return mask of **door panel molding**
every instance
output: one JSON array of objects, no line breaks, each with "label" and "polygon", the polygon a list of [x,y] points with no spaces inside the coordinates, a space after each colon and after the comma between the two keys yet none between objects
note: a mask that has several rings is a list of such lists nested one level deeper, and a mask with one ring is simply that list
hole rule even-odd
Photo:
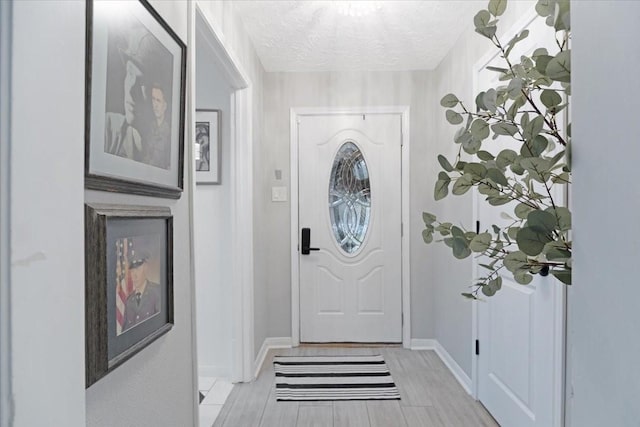
[{"label": "door panel molding", "polygon": [[292,285],[291,294],[292,343],[294,347],[300,345],[300,284],[299,277],[300,271],[298,253],[300,243],[299,238],[298,180],[299,176],[298,158],[299,154],[298,145],[298,123],[301,116],[355,115],[396,114],[401,118],[402,145],[401,150],[401,177],[402,195],[401,218],[403,225],[401,241],[402,313],[402,337],[403,347],[410,348],[411,344],[410,301],[410,214],[409,209],[410,205],[409,190],[410,164],[409,160],[410,148],[410,106],[385,106],[346,108],[315,107],[309,108],[290,108],[290,117],[291,213],[291,281]]}]

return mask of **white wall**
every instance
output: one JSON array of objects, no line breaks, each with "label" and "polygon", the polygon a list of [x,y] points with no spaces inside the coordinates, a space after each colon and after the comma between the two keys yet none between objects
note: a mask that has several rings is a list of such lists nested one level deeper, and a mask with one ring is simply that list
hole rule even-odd
[{"label": "white wall", "polygon": [[216,64],[214,55],[206,41],[196,32],[196,109],[221,109],[221,185],[197,185],[194,197],[194,228],[197,330],[198,344],[198,370],[200,376],[221,377],[231,377],[232,321],[232,286],[231,234],[230,151],[230,105],[231,87]]},{"label": "white wall", "polygon": [[[433,190],[438,173],[441,169],[437,161],[437,154],[442,154],[451,159],[455,157],[458,146],[453,143],[453,136],[457,128],[449,124],[444,117],[444,110],[439,103],[441,98],[448,93],[454,93],[469,106],[473,106],[475,97],[473,93],[473,68],[483,55],[494,48],[490,41],[474,32],[473,22],[469,22],[469,27],[458,40],[451,51],[434,71],[434,90],[428,100],[431,110],[435,114],[432,118],[434,124],[428,137],[429,152],[421,166],[426,169],[425,178],[419,185],[429,194],[426,203],[415,208],[436,214],[439,220],[462,224],[472,228],[472,200],[471,193],[461,196],[450,196],[436,203],[433,198]],[[458,260],[452,257],[451,249],[440,243],[433,243],[428,246],[427,254],[425,258],[433,285],[434,313],[434,336],[467,374],[471,378],[472,346],[472,328],[471,303],[459,294],[467,291],[472,279],[472,259]],[[522,15],[532,8],[532,2],[509,2],[506,13],[501,17],[498,25],[499,35],[510,29]],[[478,9],[487,6],[483,3],[479,3]]]},{"label": "white wall", "polygon": [[[85,426],[84,347],[84,45],[85,38],[84,3],[42,2],[13,2],[12,92],[10,141],[1,141],[10,145],[11,291],[11,384],[14,404],[13,425],[19,427],[46,425],[77,427]],[[2,359],[9,356],[3,352]]]},{"label": "white wall", "polygon": [[[194,352],[195,345],[192,318],[193,283],[191,258],[190,215],[192,149],[190,142],[190,126],[185,126],[185,180],[184,191],[179,200],[163,199],[120,194],[113,194],[95,191],[87,191],[85,197],[87,202],[170,206],[174,220],[174,328],[105,377],[86,390],[86,425],[110,427],[115,425],[158,426],[190,426],[196,424],[197,396],[197,384],[193,367],[195,359]],[[152,5],[184,42],[188,43],[188,29],[189,11],[187,2],[154,0]],[[192,119],[187,106],[186,122],[190,123]],[[77,253],[72,258],[81,259],[83,254]],[[76,119],[80,122],[84,115],[80,114]],[[63,19],[66,26],[69,19]]]},{"label": "white wall", "polygon": [[[271,186],[284,185],[290,189],[290,134],[290,107],[344,107],[409,105],[411,109],[410,125],[411,139],[411,279],[412,283],[411,296],[412,336],[416,338],[431,338],[433,334],[432,284],[426,264],[426,249],[421,238],[421,208],[430,197],[431,189],[425,189],[422,184],[427,178],[424,163],[429,156],[427,142],[432,114],[427,103],[434,96],[429,91],[430,73],[425,71],[405,72],[267,73],[265,77],[264,126],[264,143],[256,157],[261,160],[256,166],[255,202],[259,207],[261,219],[268,227],[263,230],[263,254],[267,268],[265,277],[268,302],[268,336],[279,337],[291,337],[290,203],[270,202]],[[276,181],[274,173],[275,168],[283,171],[283,181]]]},{"label": "white wall", "polygon": [[11,418],[11,402],[10,359],[12,355],[10,351],[10,312],[11,308],[10,293],[10,218],[10,154],[10,113],[11,107],[10,98],[11,88],[10,71],[12,67],[10,47],[10,40],[12,36],[12,18],[11,14],[12,2],[0,2],[0,353],[3,357],[0,357],[0,426],[7,427]]},{"label": "white wall", "polygon": [[567,386],[569,395],[568,426],[586,427],[607,425],[621,427],[637,426],[640,419],[640,370],[636,367],[640,348],[640,305],[637,298],[640,231],[637,208],[640,197],[640,184],[637,178],[637,166],[640,155],[637,126],[640,103],[640,87],[635,76],[640,64],[640,2],[572,2],[573,158],[574,276],[569,297],[569,377]]}]

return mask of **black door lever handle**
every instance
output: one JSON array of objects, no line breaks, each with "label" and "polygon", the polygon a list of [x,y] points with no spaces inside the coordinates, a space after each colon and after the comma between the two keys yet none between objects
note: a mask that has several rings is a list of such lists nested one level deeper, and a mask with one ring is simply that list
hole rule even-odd
[{"label": "black door lever handle", "polygon": [[302,232],[301,253],[303,255],[309,255],[311,250],[312,251],[318,251],[321,249],[319,248],[314,248],[310,247],[310,228],[302,228]]}]

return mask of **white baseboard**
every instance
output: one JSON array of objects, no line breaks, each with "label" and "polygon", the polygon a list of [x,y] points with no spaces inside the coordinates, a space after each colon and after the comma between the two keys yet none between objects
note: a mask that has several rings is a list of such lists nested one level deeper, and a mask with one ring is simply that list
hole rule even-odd
[{"label": "white baseboard", "polygon": [[262,345],[254,363],[254,372],[255,378],[257,378],[264,362],[268,352],[270,349],[285,348],[292,348],[292,337],[266,337]]},{"label": "white baseboard", "polygon": [[445,365],[468,394],[472,395],[472,383],[470,378],[440,343],[434,339],[411,339],[411,350],[431,350],[435,351]]},{"label": "white baseboard", "polygon": [[411,350],[435,350],[436,345],[437,341],[433,339],[411,339]]},{"label": "white baseboard", "polygon": [[219,366],[215,365],[198,365],[198,377],[225,378],[229,377],[229,371],[228,367]]}]

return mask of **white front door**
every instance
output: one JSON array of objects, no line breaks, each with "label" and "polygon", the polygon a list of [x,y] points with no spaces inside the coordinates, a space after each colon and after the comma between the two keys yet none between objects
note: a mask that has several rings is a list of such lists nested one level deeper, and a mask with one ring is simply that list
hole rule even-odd
[{"label": "white front door", "polygon": [[[502,427],[552,427],[561,425],[562,401],[563,305],[563,285],[552,276],[542,277],[537,274],[529,285],[518,284],[510,273],[505,272],[501,290],[494,296],[477,303],[479,352],[478,359],[478,398]],[[551,53],[554,45],[546,46],[550,40],[553,44],[553,31],[539,18],[525,27],[517,28],[518,33],[527,27],[531,32],[529,38],[521,42],[514,51],[513,57],[517,59],[521,53],[529,55],[536,47],[547,47]],[[484,196],[477,194],[477,217],[481,231],[490,230],[492,223],[504,228],[514,221],[501,218],[501,212],[513,213],[513,204],[496,207],[492,207],[484,200]],[[483,69],[478,74],[478,91],[498,86],[497,73]],[[491,151],[496,153],[505,148],[515,149],[510,138],[500,137],[491,146]],[[487,261],[479,258],[476,262],[476,278],[487,272],[477,265]],[[501,58],[496,58],[485,65],[501,66]],[[556,201],[564,201],[562,191],[556,191],[554,197]]]},{"label": "white front door", "polygon": [[[300,341],[305,342],[402,342],[401,271],[401,114],[342,114],[331,115],[299,116],[298,126],[299,180],[299,242],[298,253],[300,277]],[[302,229],[307,229],[310,236],[309,247],[318,249],[303,255]]]}]

